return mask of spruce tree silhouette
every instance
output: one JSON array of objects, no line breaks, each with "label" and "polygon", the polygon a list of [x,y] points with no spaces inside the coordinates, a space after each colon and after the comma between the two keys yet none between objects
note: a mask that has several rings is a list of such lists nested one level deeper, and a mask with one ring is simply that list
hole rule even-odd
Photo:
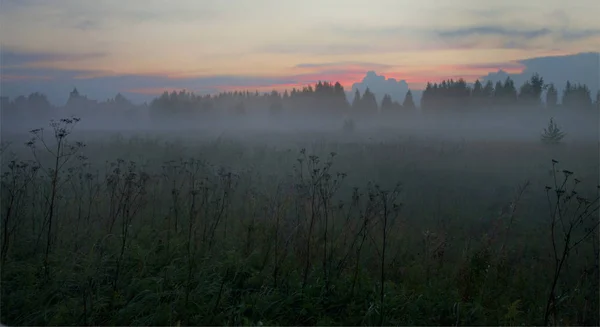
[{"label": "spruce tree silhouette", "polygon": [[405,98],[402,105],[404,109],[415,109],[416,107],[413,99],[412,92],[409,90],[406,94]]}]

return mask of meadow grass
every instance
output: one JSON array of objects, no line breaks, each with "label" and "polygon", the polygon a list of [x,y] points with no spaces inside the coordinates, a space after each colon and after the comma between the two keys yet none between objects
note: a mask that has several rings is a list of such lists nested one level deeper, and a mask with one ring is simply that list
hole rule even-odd
[{"label": "meadow grass", "polygon": [[167,138],[152,135],[99,138],[75,132],[65,136],[62,153],[54,139],[22,146],[29,138],[12,134],[2,152],[2,323],[9,325],[450,325],[599,325],[597,203],[598,166],[597,142],[548,146],[539,142],[448,140],[410,136],[362,136],[348,133],[203,137],[196,134]]}]

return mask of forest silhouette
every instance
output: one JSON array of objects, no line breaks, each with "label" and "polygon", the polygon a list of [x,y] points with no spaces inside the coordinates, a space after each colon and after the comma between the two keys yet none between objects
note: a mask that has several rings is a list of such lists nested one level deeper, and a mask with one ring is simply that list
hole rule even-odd
[{"label": "forest silhouette", "polygon": [[333,83],[324,81],[298,89],[294,88],[290,91],[263,93],[248,91],[232,91],[209,95],[201,95],[184,90],[165,92],[148,103],[135,104],[119,93],[113,98],[102,101],[91,100],[74,89],[63,107],[53,106],[44,94],[38,92],[25,96],[19,96],[12,100],[6,97],[2,97],[3,118],[9,120],[35,116],[43,119],[44,115],[58,108],[77,110],[77,115],[83,115],[87,112],[96,112],[131,115],[137,112],[147,111],[151,115],[161,117],[172,115],[196,114],[216,112],[244,115],[267,109],[270,115],[276,115],[286,112],[298,114],[371,115],[379,113],[410,112],[419,108],[424,112],[449,112],[453,110],[477,110],[499,108],[552,108],[561,107],[586,110],[600,107],[600,90],[593,98],[588,85],[567,81],[561,95],[554,84],[545,84],[543,77],[534,73],[529,80],[517,87],[510,77],[496,83],[477,80],[470,86],[463,78],[456,80],[450,79],[435,83],[428,82],[423,92],[419,104],[415,103],[410,89],[401,103],[392,100],[390,95],[384,94],[380,103],[376,99],[376,95],[367,87],[362,94],[356,89],[352,101],[348,101],[344,87],[338,82]]}]

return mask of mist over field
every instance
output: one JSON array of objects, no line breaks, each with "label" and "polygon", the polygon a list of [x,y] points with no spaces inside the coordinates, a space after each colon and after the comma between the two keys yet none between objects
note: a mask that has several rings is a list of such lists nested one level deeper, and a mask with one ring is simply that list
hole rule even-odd
[{"label": "mist over field", "polygon": [[300,132],[328,133],[341,134],[344,119],[357,119],[357,133],[366,133],[372,136],[379,134],[436,136],[449,139],[458,138],[477,140],[518,140],[537,143],[541,131],[547,126],[549,118],[555,118],[569,135],[569,141],[594,141],[598,139],[598,110],[579,110],[561,107],[551,108],[516,108],[509,106],[498,106],[465,110],[441,110],[433,112],[417,109],[391,111],[365,115],[356,110],[341,111],[330,108],[321,108],[321,113],[300,108],[295,112],[287,110],[275,115],[269,112],[268,105],[241,115],[222,110],[209,113],[192,112],[170,116],[169,108],[161,115],[154,115],[151,108],[146,107],[106,109],[96,105],[70,110],[63,108],[45,108],[12,116],[11,107],[3,112],[3,133],[11,134],[26,132],[32,129],[46,126],[49,121],[73,116],[83,118],[77,129],[81,132],[108,133],[118,133],[155,132],[173,134],[185,132],[217,135],[242,133],[246,135],[272,133],[294,134]]}]

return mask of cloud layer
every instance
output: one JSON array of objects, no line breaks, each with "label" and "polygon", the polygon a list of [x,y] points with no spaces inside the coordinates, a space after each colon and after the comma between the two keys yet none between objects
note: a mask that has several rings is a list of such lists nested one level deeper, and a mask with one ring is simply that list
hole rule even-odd
[{"label": "cloud layer", "polygon": [[13,95],[33,91],[45,92],[58,102],[66,91],[77,85],[91,95],[101,98],[117,92],[152,93],[171,88],[185,88],[203,92],[239,88],[260,89],[291,87],[322,80],[339,81],[349,88],[369,71],[405,81],[413,88],[421,88],[426,81],[460,77],[473,79],[499,69],[515,74],[532,63],[523,64],[522,59],[600,50],[600,21],[596,16],[599,8],[596,0],[581,0],[569,7],[564,7],[564,1],[527,2],[512,0],[482,4],[480,0],[460,0],[456,2],[393,0],[357,0],[303,1],[183,0],[172,2],[161,0],[96,1],[62,0],[3,0],[0,12],[0,64],[2,72],[2,94]]}]

